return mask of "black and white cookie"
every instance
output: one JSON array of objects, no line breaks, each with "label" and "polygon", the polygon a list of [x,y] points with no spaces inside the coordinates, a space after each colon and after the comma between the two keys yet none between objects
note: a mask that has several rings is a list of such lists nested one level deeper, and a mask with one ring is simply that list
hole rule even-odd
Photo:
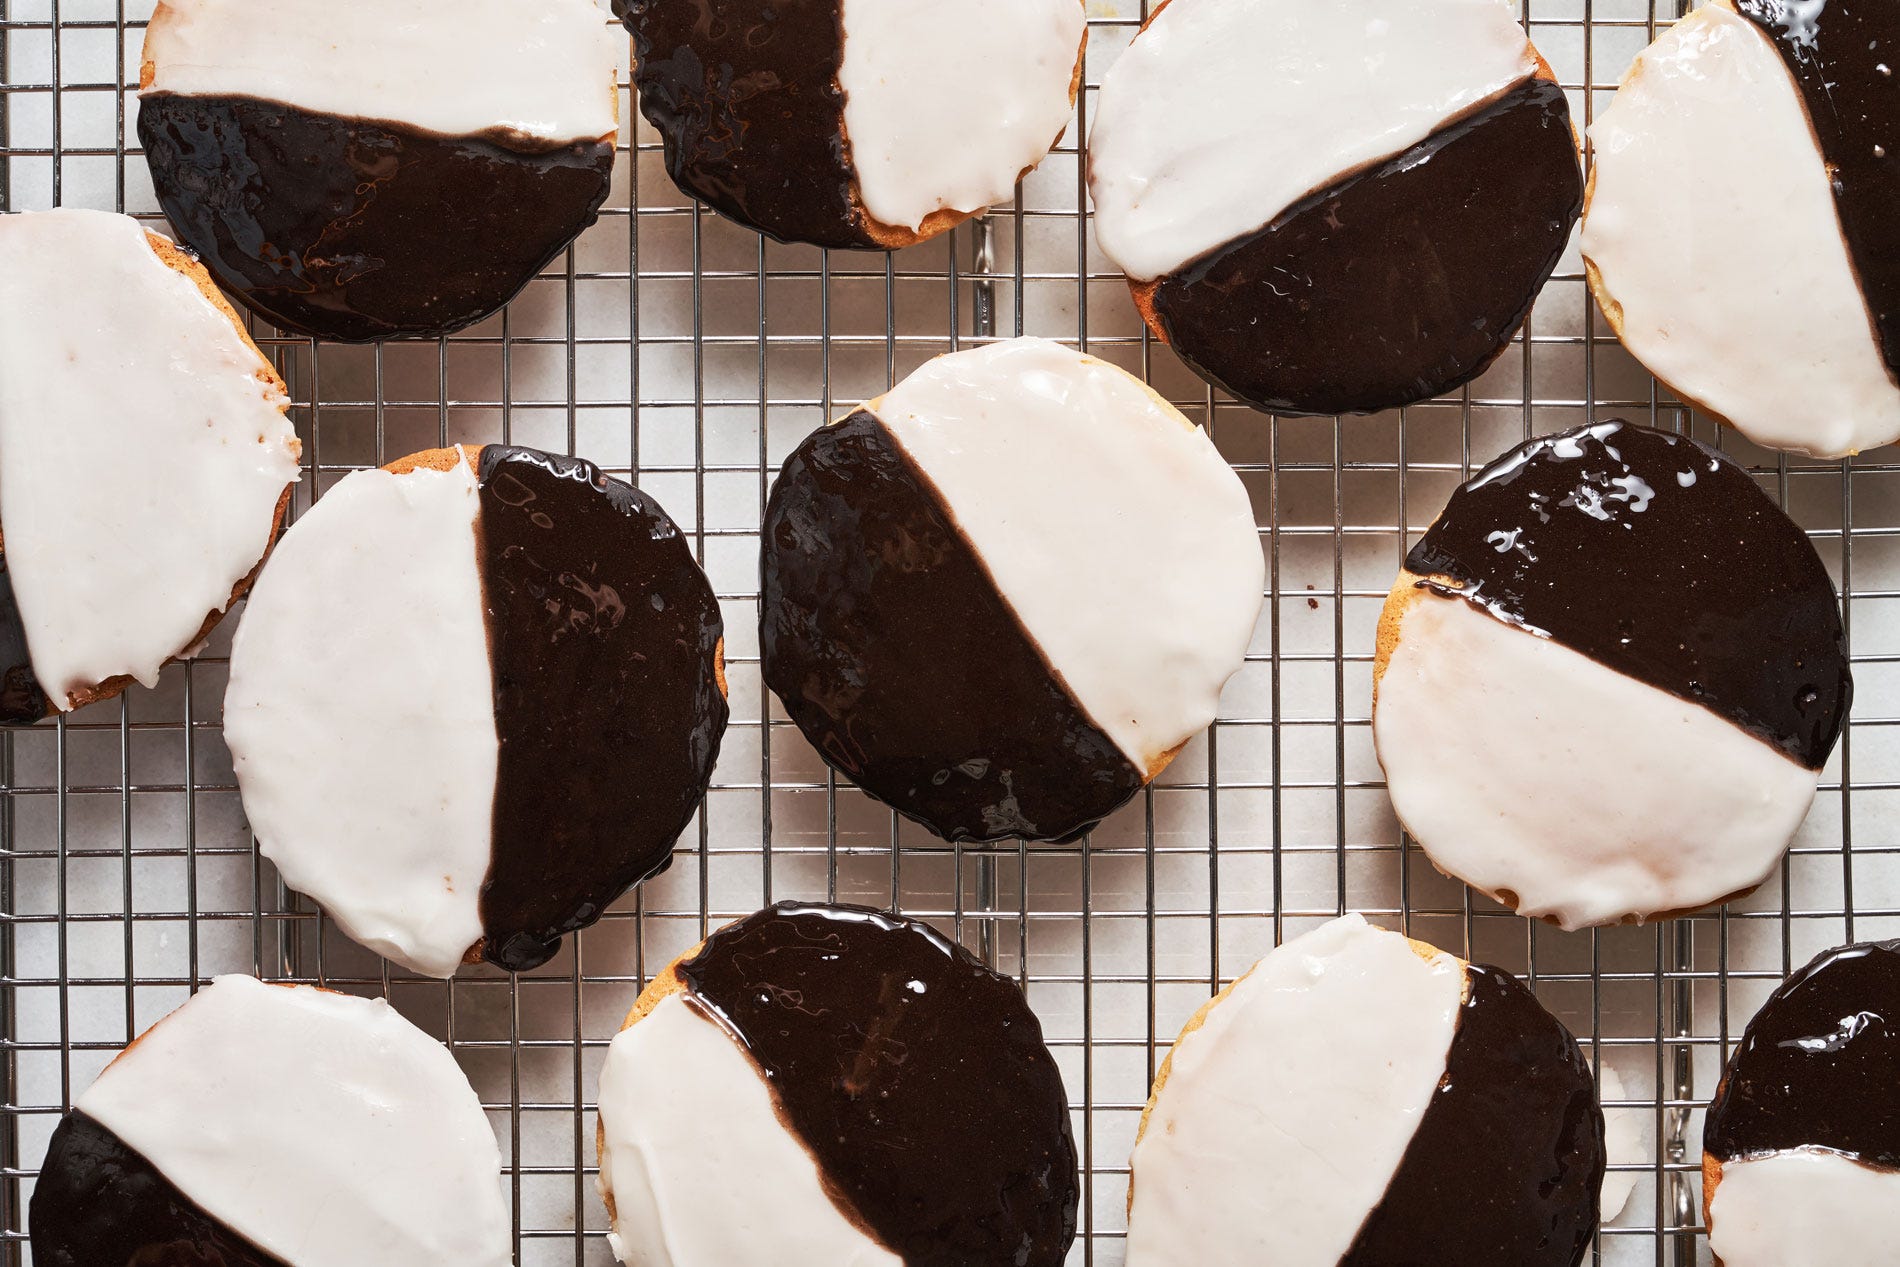
[{"label": "black and white cookie", "polygon": [[1764,445],[1831,458],[1900,440],[1900,72],[1900,7],[1886,0],[1718,0],[1683,18],[1639,57],[1612,102],[1592,125],[1595,159],[1582,247],[1599,303],[1629,351],[1672,390]]},{"label": "black and white cookie", "polygon": [[497,312],[594,220],[609,192],[617,130],[616,48],[608,16],[591,0],[258,0],[161,0],[145,34],[138,128],[160,204],[181,237],[241,303],[286,331],[347,342],[443,335]]},{"label": "black and white cookie", "polygon": [[1437,867],[1520,912],[1570,929],[1685,913],[1751,890],[1771,874],[1814,799],[1820,773],[1842,729],[1853,690],[1835,590],[1811,543],[1738,464],[1688,438],[1612,420],[1532,441],[1504,456],[1459,490],[1410,554],[1381,616],[1375,672],[1374,736],[1396,814]]},{"label": "black and white cookie", "polygon": [[1566,97],[1519,25],[1511,0],[1182,0],[1160,6],[1103,82],[1089,139],[1088,168],[1097,243],[1128,278],[1148,326],[1205,378],[1254,406],[1284,414],[1366,413],[1447,393],[1476,377],[1509,344],[1558,261],[1582,206],[1582,176]]},{"label": "black and white cookie", "polygon": [[1894,1261],[1900,1238],[1900,941],[1852,945],[1827,952],[1791,977],[1750,1021],[1705,1120],[1703,1157],[1704,1207],[1711,1249],[1721,1267],[1881,1267]]},{"label": "black and white cookie", "polygon": [[316,899],[355,940],[418,972],[444,978],[475,957],[517,972],[550,959],[565,934],[593,923],[629,887],[669,866],[672,847],[703,799],[727,720],[720,609],[689,544],[658,503],[586,462],[515,447],[437,450],[343,479],[288,531],[257,583],[233,646],[224,726],[251,829],[287,884]]},{"label": "black and white cookie", "polygon": [[1074,838],[1130,799],[1214,718],[1222,685],[1240,667],[1261,606],[1265,567],[1246,490],[1204,433],[1123,370],[1045,340],[1019,338],[932,360],[886,394],[810,436],[787,460],[770,498],[763,529],[762,653],[765,679],[821,757],[867,792],[949,840]]},{"label": "black and white cookie", "polygon": [[663,139],[667,168],[682,190],[742,224],[782,241],[840,248],[895,249],[929,238],[1011,196],[1018,179],[1047,155],[1073,115],[1086,25],[1081,0],[970,0],[925,4],[864,0],[612,0],[634,37],[640,109]]},{"label": "black and white cookie", "polygon": [[25,724],[117,694],[133,681],[152,686],[166,662],[190,655],[244,590],[273,538],[298,475],[299,444],[287,417],[285,388],[194,259],[128,217],[95,211],[60,210],[0,216],[0,529],[0,723]]},{"label": "black and white cookie", "polygon": [[266,985],[248,976],[220,977],[126,1048],[79,1099],[55,1131],[31,1200],[28,1226],[37,1267],[158,1267],[187,1264],[223,1267],[423,1267],[507,1267],[512,1263],[509,1213],[500,1193],[498,1148],[479,1100],[449,1052],[381,1001],[353,998],[305,986]]},{"label": "black and white cookie", "polygon": [[600,1187],[612,1220],[612,1248],[623,1263],[700,1267],[769,1262],[781,1267],[967,1267],[970,1263],[1054,1267],[1064,1262],[1076,1230],[1079,1181],[1064,1084],[1020,989],[924,924],[860,908],[779,904],[722,929],[653,980],[608,1050],[599,1090]]},{"label": "black and white cookie", "polygon": [[1348,915],[1278,948],[1190,1020],[1157,1077],[1131,1162],[1128,1267],[1230,1267],[1266,1263],[1305,1267],[1459,1267],[1476,1263],[1531,1267],[1573,1267],[1589,1251],[1605,1164],[1604,1127],[1589,1066],[1566,1028],[1508,973],[1459,959]]}]

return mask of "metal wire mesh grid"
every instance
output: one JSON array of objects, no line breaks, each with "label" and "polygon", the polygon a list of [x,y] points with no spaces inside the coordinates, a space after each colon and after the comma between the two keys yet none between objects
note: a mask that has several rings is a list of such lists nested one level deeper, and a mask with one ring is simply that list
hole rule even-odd
[{"label": "metal wire mesh grid", "polygon": [[[291,384],[306,466],[299,508],[350,471],[440,443],[510,441],[579,453],[643,484],[691,531],[727,619],[734,718],[707,803],[668,870],[539,970],[514,979],[480,968],[448,984],[411,978],[356,947],[279,883],[247,832],[218,724],[230,627],[157,687],[0,740],[0,1204],[5,1262],[23,1264],[32,1179],[57,1116],[120,1047],[213,974],[232,970],[382,995],[451,1048],[481,1094],[502,1144],[519,1264],[608,1264],[594,1174],[592,1097],[604,1048],[646,977],[722,921],[781,897],[824,897],[887,905],[930,919],[1024,984],[1067,1078],[1086,1181],[1075,1263],[1121,1263],[1127,1154],[1153,1072],[1185,1017],[1279,940],[1347,909],[1522,974],[1623,1085],[1605,1101],[1633,1140],[1613,1167],[1636,1191],[1597,1239],[1596,1262],[1703,1262],[1696,1177],[1700,1112],[1736,1033],[1783,974],[1827,944],[1900,932],[1900,851],[1883,829],[1900,786],[1893,665],[1900,656],[1900,468],[1888,451],[1846,463],[1812,463],[1756,452],[1674,404],[1617,346],[1591,307],[1573,249],[1513,352],[1459,397],[1365,420],[1270,420],[1209,391],[1143,332],[1119,277],[1091,246],[1077,142],[1102,74],[1146,15],[1144,0],[1095,0],[1078,123],[1008,207],[939,241],[885,258],[766,243],[681,198],[623,91],[623,156],[602,221],[502,316],[447,340],[358,349],[255,334]],[[1270,571],[1267,603],[1247,665],[1225,694],[1220,721],[1137,802],[1076,846],[947,847],[838,783],[764,694],[756,660],[757,526],[777,463],[811,428],[935,354],[975,339],[1022,333],[1066,339],[1141,374],[1209,429],[1252,491]],[[1732,908],[1670,925],[1570,935],[1520,920],[1438,876],[1399,832],[1383,793],[1368,729],[1373,622],[1404,549],[1473,468],[1523,437],[1611,414],[1686,429],[1737,454],[1814,537],[1844,596],[1860,704],[1780,880]],[[147,0],[0,0],[0,211],[83,204],[158,218],[131,124]],[[1600,108],[1631,58],[1678,10],[1653,0],[1522,0],[1531,32],[1586,118]]]}]

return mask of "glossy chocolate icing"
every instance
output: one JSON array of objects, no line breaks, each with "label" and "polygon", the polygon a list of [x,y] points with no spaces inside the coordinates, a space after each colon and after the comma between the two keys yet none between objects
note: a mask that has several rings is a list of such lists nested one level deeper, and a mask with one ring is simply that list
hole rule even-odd
[{"label": "glossy chocolate icing", "polygon": [[1736,8],[1769,36],[1795,79],[1828,168],[1843,232],[1890,371],[1900,378],[1900,7],[1891,0],[1737,0]]},{"label": "glossy chocolate icing", "polygon": [[41,1267],[286,1267],[281,1260],[256,1247],[202,1210],[149,1162],[102,1125],[81,1113],[71,1112],[56,1129],[30,1204],[29,1226],[34,1262]]},{"label": "glossy chocolate icing", "polygon": [[1493,967],[1468,964],[1469,990],[1448,1055],[1446,1076],[1428,1107],[1380,1204],[1370,1214],[1341,1267],[1424,1267],[1492,1263],[1524,1267],[1574,1267],[1587,1252],[1598,1221],[1599,1194],[1606,1163],[1603,1117],[1596,1101],[1594,1078],[1573,1037],[1517,979]]},{"label": "glossy chocolate icing", "polygon": [[1877,1166],[1900,1170],[1900,940],[1849,946],[1825,952],[1786,981],[1750,1021],[1706,1116],[1704,1151],[1724,1161],[1807,1147],[1829,1149]]},{"label": "glossy chocolate icing", "polygon": [[491,865],[481,895],[485,958],[516,972],[542,964],[558,950],[560,937],[595,921],[614,898],[670,865],[672,847],[704,797],[729,714],[715,671],[724,627],[713,591],[676,524],[651,498],[582,460],[491,444],[480,458],[480,546],[499,743]]},{"label": "glossy chocolate icing", "polygon": [[862,410],[808,438],[787,460],[770,499],[763,526],[761,642],[765,680],[823,759],[866,791],[949,840],[1075,838],[1137,794],[1144,777],[1068,695],[930,484],[872,414]]},{"label": "glossy chocolate icing", "polygon": [[4,552],[0,550],[0,725],[29,725],[49,715],[51,704],[32,668],[26,635]]},{"label": "glossy chocolate icing", "polygon": [[662,138],[667,169],[682,190],[728,216],[777,240],[837,248],[877,248],[855,199],[855,176],[847,157],[843,121],[844,95],[837,81],[844,36],[839,0],[613,0],[612,7],[633,35],[640,109]]},{"label": "glossy chocolate icing", "polygon": [[1411,552],[1405,566],[1438,593],[1464,596],[1507,621],[1541,632],[1617,671],[1719,713],[1811,768],[1820,769],[1839,736],[1852,696],[1852,682],[1834,586],[1812,544],[1739,465],[1689,438],[1612,420],[1531,441],[1501,458],[1453,494],[1444,512]]},{"label": "glossy chocolate icing", "polygon": [[583,142],[539,153],[520,149],[501,136],[449,137],[389,123],[334,117],[251,98],[154,94],[141,99],[138,128],[161,206],[183,242],[198,254],[222,286],[259,315],[287,331],[345,342],[440,335],[468,326],[499,310],[594,221],[609,192],[615,151],[611,140]]},{"label": "glossy chocolate icing", "polygon": [[1548,80],[1531,79],[1385,162],[1301,199],[1261,229],[1157,282],[1152,306],[1170,345],[1195,371],[1245,402],[1281,414],[1365,413],[1400,406],[1449,392],[1480,374],[1522,326],[1581,214],[1583,185],[1569,111],[1562,89]]},{"label": "glossy chocolate icing", "polygon": [[770,1083],[782,1117],[813,1154],[834,1201],[910,1267],[964,1267],[978,1263],[1041,1267],[1062,1263],[1076,1230],[1079,1179],[1062,1078],[1043,1043],[1040,1024],[1013,982],[991,971],[926,925],[860,908],[785,903],[721,930],[677,970],[691,992],[746,1047]]}]

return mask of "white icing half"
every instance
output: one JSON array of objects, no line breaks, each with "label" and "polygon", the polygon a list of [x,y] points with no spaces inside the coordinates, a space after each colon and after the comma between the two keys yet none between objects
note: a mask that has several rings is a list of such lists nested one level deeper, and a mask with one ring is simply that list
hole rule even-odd
[{"label": "white icing half", "polygon": [[1886,369],[1843,237],[1826,170],[1794,82],[1768,38],[1734,12],[1710,4],[1677,23],[1641,55],[1610,106],[1594,123],[1595,184],[1582,235],[1583,252],[1622,311],[1622,341],[1632,354],[1679,394],[1713,411],[1760,444],[1829,458],[1900,439],[1900,388]]},{"label": "white icing half", "polygon": [[616,135],[616,30],[594,0],[312,0],[162,0],[148,30],[143,54],[155,73],[145,92],[200,96],[233,95],[276,101],[316,113],[395,122],[453,137],[497,130],[555,145]]},{"label": "white icing half", "polygon": [[1170,0],[1110,70],[1099,92],[1088,152],[1097,241],[1108,258],[1138,282],[1161,277],[1265,225],[1298,199],[1425,140],[1443,124],[1535,73],[1537,60],[1508,0]]},{"label": "white icing half", "polygon": [[1127,1267],[1335,1267],[1385,1193],[1445,1072],[1466,982],[1461,964],[1448,954],[1422,960],[1407,941],[1349,914],[1270,952],[1209,1011],[1203,1025],[1174,1044],[1168,1073],[1133,1155]]},{"label": "white icing half", "polygon": [[480,1102],[449,1052],[381,1001],[346,997],[307,987],[270,986],[246,976],[220,977],[130,1046],[74,1104],[141,1155],[205,1212],[280,1260],[293,1265],[350,1264],[354,1267],[417,1267],[421,1264],[504,1267],[511,1262],[511,1226],[499,1183],[500,1155]]},{"label": "white icing half", "polygon": [[1083,711],[1143,772],[1213,721],[1224,682],[1241,666],[1263,600],[1264,562],[1246,489],[1205,434],[1120,368],[1043,339],[1016,339],[934,359],[868,406],[933,485],[1006,600]]},{"label": "white icing half", "polygon": [[1086,28],[1081,0],[840,0],[844,38],[838,81],[845,94],[843,116],[849,156],[866,210],[880,223],[914,229],[939,210],[975,212],[1009,199],[1020,174],[1040,162],[1060,136],[1072,116],[1071,87]]},{"label": "white icing half", "polygon": [[1814,798],[1819,775],[1713,712],[1613,670],[1559,643],[1508,625],[1461,599],[1427,593],[1409,605],[1374,702],[1373,733],[1395,811],[1438,868],[1491,895],[1514,894],[1516,911],[1573,929],[1701,907],[1759,884],[1773,871]]},{"label": "white icing half", "polygon": [[1836,1154],[1820,1151],[1798,1151],[1724,1163],[1710,1210],[1709,1247],[1726,1267],[1887,1267],[1895,1261],[1895,1244],[1900,1242],[1900,1173],[1880,1170]]},{"label": "white icing half", "polygon": [[618,1260],[643,1267],[714,1267],[769,1262],[784,1267],[902,1267],[902,1260],[857,1227],[827,1196],[814,1158],[783,1122],[762,1072],[728,1032],[678,992],[612,1040],[602,1071],[599,1097],[601,1190],[616,1212],[609,1241]]},{"label": "white icing half", "polygon": [[449,471],[359,471],[342,480],[288,531],[257,583],[232,649],[224,728],[251,828],[288,885],[316,899],[352,938],[418,973],[448,978],[482,935],[479,892],[489,866],[498,745],[476,538],[477,480],[466,462]]},{"label": "white icing half", "polygon": [[56,706],[70,707],[69,695],[123,674],[152,686],[165,662],[192,647],[208,615],[219,612],[268,547],[276,504],[298,476],[296,440],[266,363],[196,285],[155,256],[143,227],[128,217],[93,211],[63,210],[0,216],[0,532],[35,674]]},{"label": "white icing half", "polygon": [[[1653,1116],[1637,1107],[1604,1107],[1606,1161],[1610,1167],[1635,1167],[1647,1164],[1653,1155]],[[1606,1170],[1600,1194],[1600,1221],[1607,1226],[1622,1215],[1636,1187],[1638,1173],[1635,1169]],[[1600,1102],[1605,1105],[1630,1098],[1625,1083],[1612,1065],[1604,1063],[1595,1070]]]}]

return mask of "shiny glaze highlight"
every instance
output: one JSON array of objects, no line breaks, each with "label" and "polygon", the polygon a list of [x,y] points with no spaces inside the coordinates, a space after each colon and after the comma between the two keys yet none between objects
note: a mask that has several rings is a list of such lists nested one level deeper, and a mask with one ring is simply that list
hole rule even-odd
[{"label": "shiny glaze highlight", "polygon": [[1062,1080],[1019,988],[925,925],[858,907],[778,904],[718,932],[677,969],[693,996],[748,1050],[770,1084],[784,1120],[812,1153],[835,1201],[911,1267],[965,1267],[974,1263],[1050,1267],[1063,1262],[1075,1234],[1080,1182]]},{"label": "shiny glaze highlight", "polygon": [[1827,1149],[1878,1167],[1900,1170],[1900,940],[1852,945],[1823,953],[1778,987],[1748,1025],[1705,1120],[1704,1150],[1724,1161],[1801,1148]]},{"label": "shiny glaze highlight", "polygon": [[1382,1201],[1370,1214],[1341,1267],[1425,1267],[1493,1263],[1524,1267],[1574,1267],[1586,1254],[1597,1226],[1599,1195],[1606,1162],[1603,1118],[1596,1101],[1594,1078],[1574,1038],[1517,979],[1493,967],[1467,964],[1468,988],[1439,1089],[1429,1104]]},{"label": "shiny glaze highlight", "polygon": [[177,232],[227,291],[267,321],[298,334],[345,342],[442,335],[466,327],[497,312],[594,221],[609,192],[615,152],[611,138],[541,151],[518,149],[501,137],[447,137],[394,124],[327,116],[260,99],[159,94],[141,100],[138,127],[161,206]]},{"label": "shiny glaze highlight", "polygon": [[729,714],[716,669],[724,629],[714,592],[674,521],[650,497],[583,460],[492,444],[481,451],[478,526],[499,746],[491,865],[481,895],[485,959],[513,972],[527,970],[553,957],[562,936],[596,921],[613,899],[670,864],[672,847],[704,797]]},{"label": "shiny glaze highlight", "polygon": [[1367,413],[1448,393],[1480,374],[1513,338],[1559,259],[1582,209],[1583,187],[1567,100],[1556,83],[1533,77],[1393,158],[1297,201],[1265,227],[1159,281],[1152,290],[1152,307],[1171,346],[1203,376],[1250,405],[1282,414]]},{"label": "shiny glaze highlight", "polygon": [[1064,839],[1083,833],[1140,791],[1144,777],[1068,695],[932,487],[873,414],[862,410],[813,434],[789,457],[773,490],[763,525],[761,644],[765,680],[826,762],[878,799],[949,840]]},{"label": "shiny glaze highlight", "polygon": [[1822,768],[1840,733],[1851,701],[1852,682],[1834,585],[1809,540],[1738,464],[1689,438],[1611,420],[1531,441],[1496,461],[1452,495],[1443,514],[1408,555],[1406,567],[1437,592],[1471,600],[1505,621],[1545,635],[1624,674],[1715,711],[1812,769]]}]

